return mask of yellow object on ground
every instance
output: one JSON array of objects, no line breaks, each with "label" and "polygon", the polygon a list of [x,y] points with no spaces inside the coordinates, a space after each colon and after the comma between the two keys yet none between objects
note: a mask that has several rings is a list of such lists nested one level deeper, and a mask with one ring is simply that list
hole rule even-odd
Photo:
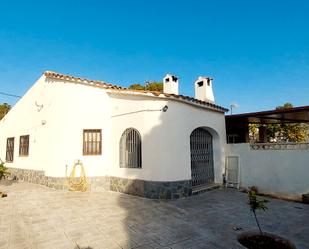
[{"label": "yellow object on ground", "polygon": [[[81,161],[79,160],[77,160],[74,164],[72,171],[69,177],[67,177],[68,181],[69,190],[72,191],[79,191],[84,192],[88,190],[88,185],[85,173],[84,167]],[[76,177],[76,171],[77,167],[80,167],[80,176],[78,177]]]}]

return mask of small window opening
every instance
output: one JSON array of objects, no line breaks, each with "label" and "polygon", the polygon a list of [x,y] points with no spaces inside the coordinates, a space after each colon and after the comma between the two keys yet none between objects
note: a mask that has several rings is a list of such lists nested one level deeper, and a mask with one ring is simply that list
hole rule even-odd
[{"label": "small window opening", "polygon": [[172,81],[176,82],[178,79],[176,76],[172,76]]},{"label": "small window opening", "polygon": [[196,83],[199,85],[197,86],[202,87],[204,82],[202,81]]}]

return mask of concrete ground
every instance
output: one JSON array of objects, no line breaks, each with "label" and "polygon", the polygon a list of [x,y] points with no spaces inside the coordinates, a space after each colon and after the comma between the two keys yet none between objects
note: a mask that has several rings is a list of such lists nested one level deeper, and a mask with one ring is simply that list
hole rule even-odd
[{"label": "concrete ground", "polygon": [[[56,191],[42,186],[26,183],[14,183],[3,180],[0,184],[0,189],[7,191],[9,197],[0,199],[0,249],[42,249],[49,248],[58,249],[115,249],[126,248],[151,249],[155,248],[192,249],[208,248],[231,249],[244,248],[237,243],[236,236],[243,231],[256,229],[255,221],[247,205],[246,195],[235,190],[215,190],[184,199],[168,201],[151,200],[114,192],[88,193],[79,193]],[[268,212],[259,211],[258,215],[263,229],[268,232],[275,233],[292,240],[296,245],[298,249],[307,249],[309,244],[309,205],[272,199],[270,199]]]}]

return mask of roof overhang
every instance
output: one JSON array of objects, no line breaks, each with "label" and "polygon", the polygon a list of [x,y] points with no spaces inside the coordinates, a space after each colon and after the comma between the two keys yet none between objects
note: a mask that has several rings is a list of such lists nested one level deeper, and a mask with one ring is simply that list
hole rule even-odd
[{"label": "roof overhang", "polygon": [[189,97],[180,95],[168,94],[161,93],[157,92],[149,92],[151,91],[125,90],[123,91],[121,90],[107,89],[106,92],[111,94],[122,95],[127,95],[140,96],[144,98],[149,98],[165,100],[167,101],[170,100],[178,102],[187,104],[195,107],[212,111],[218,112],[223,114],[229,110],[225,108],[208,102],[200,101],[196,99]]},{"label": "roof overhang", "polygon": [[226,115],[226,120],[230,122],[236,123],[259,124],[264,124],[287,123],[309,123],[309,106],[301,106],[299,107],[290,108],[284,109],[280,109],[258,112],[246,113],[242,114],[230,115]]}]

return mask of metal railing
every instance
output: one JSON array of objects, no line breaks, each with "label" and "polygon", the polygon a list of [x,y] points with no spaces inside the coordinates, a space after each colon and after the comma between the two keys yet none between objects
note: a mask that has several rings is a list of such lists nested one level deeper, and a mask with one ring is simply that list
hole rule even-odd
[{"label": "metal railing", "polygon": [[253,150],[309,150],[309,143],[252,143],[254,144],[250,144],[250,149]]},{"label": "metal railing", "polygon": [[142,168],[142,164],[141,143],[141,137],[138,131],[132,128],[127,128],[122,135],[120,142],[120,167],[123,168]]}]

